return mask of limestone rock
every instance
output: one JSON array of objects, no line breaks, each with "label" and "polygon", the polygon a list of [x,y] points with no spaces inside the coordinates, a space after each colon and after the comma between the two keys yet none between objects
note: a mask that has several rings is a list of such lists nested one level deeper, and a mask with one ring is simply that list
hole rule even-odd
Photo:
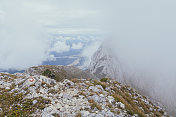
[{"label": "limestone rock", "polygon": [[[135,105],[135,109],[137,108],[146,116],[156,116],[155,112],[160,113],[164,117],[169,115],[161,108],[152,104],[150,100],[144,97],[130,88],[126,86],[122,85],[111,79],[107,80],[108,81],[102,83],[101,81],[90,79],[71,79],[73,80],[64,79],[63,81],[57,82],[56,80],[49,78],[45,76],[37,75],[36,74],[31,76],[29,74],[19,73],[15,76],[7,74],[0,75],[0,116],[4,116],[3,114],[3,110],[9,108],[11,109],[17,107],[21,109],[24,109],[24,113],[28,113],[28,115],[22,115],[25,116],[32,116],[51,117],[55,117],[59,116],[64,117],[73,117],[77,116],[88,117],[126,117],[137,116],[132,113],[128,113],[125,107],[125,103],[120,102],[118,99],[121,98],[123,102],[128,102],[129,98],[133,102],[132,104],[139,102]],[[10,94],[7,96],[13,96],[19,101],[5,104],[12,104],[3,106],[4,102],[9,102],[5,99],[14,99],[11,97],[7,98],[3,98],[3,102],[1,99],[8,93]],[[147,107],[147,112],[142,106],[138,106],[140,101]],[[35,110],[33,111],[25,111],[25,109],[27,110],[31,107]],[[126,95],[129,95],[128,99],[125,98]],[[119,93],[120,92],[124,95],[120,95]],[[105,85],[105,89],[102,87]],[[25,106],[29,104],[30,106]]]}]

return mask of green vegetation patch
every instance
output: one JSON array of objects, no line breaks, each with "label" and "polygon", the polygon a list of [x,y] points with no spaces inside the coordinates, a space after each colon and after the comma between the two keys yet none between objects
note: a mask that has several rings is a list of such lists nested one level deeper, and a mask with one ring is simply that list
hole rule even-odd
[{"label": "green vegetation patch", "polygon": [[[3,92],[5,93],[0,94],[0,108],[2,108],[2,112],[0,113],[0,117],[6,116],[9,117],[28,117],[38,109],[42,109],[41,110],[45,108],[46,104],[50,103],[50,101],[45,99],[41,97],[32,99],[24,99],[24,94],[20,93],[19,94],[11,93]],[[33,100],[34,100],[38,101],[34,104],[33,105]]]},{"label": "green vegetation patch", "polygon": [[106,82],[110,79],[108,78],[103,78],[99,81],[104,82]]},{"label": "green vegetation patch", "polygon": [[42,75],[44,76],[48,76],[47,77],[55,79],[56,77],[54,73],[52,73],[52,71],[48,69],[44,70],[46,71],[43,71]]}]

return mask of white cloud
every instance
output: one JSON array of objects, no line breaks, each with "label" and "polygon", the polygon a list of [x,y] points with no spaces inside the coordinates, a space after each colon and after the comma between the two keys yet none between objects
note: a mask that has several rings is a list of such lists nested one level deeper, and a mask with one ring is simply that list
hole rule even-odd
[{"label": "white cloud", "polygon": [[0,10],[0,19],[3,18],[4,14],[4,12]]},{"label": "white cloud", "polygon": [[[2,19],[0,19],[0,69],[6,69],[6,70],[11,68],[16,69],[24,69],[31,66],[41,64],[47,57],[48,53],[47,51],[49,47],[50,43],[49,43],[47,34],[41,25],[38,23],[36,17],[35,19],[36,14],[29,9],[25,7],[21,4],[16,4],[12,2],[10,5],[9,2],[4,2],[2,9],[4,14]],[[1,3],[3,2],[0,2],[0,6],[2,5]]]},{"label": "white cloud", "polygon": [[52,54],[48,56],[47,60],[50,61],[56,61],[56,57]]},{"label": "white cloud", "polygon": [[[96,2],[90,2],[87,0],[83,1],[79,0],[75,1],[72,0],[68,2],[69,1],[61,0],[36,0],[32,0],[28,1],[25,1],[24,4],[27,7],[34,10],[38,15],[37,17],[39,18],[40,22],[44,23],[43,24],[48,26],[49,25],[54,27],[65,28],[82,28],[83,30],[90,29],[94,30],[95,26],[96,28],[99,21],[97,19],[99,18],[96,16],[100,16],[100,11],[97,7],[93,7],[95,3]],[[89,6],[89,7],[86,6],[90,5]]]},{"label": "white cloud", "polygon": [[83,43],[79,42],[80,43],[75,44],[77,43],[73,43],[71,48],[74,49],[82,49],[84,45]]},{"label": "white cloud", "polygon": [[57,42],[56,41],[50,51],[52,52],[63,53],[61,52],[66,52],[70,50],[70,46],[65,43],[67,42],[58,41]]},{"label": "white cloud", "polygon": [[48,32],[52,33],[53,34],[78,34],[76,35],[83,34],[87,34],[85,35],[89,34],[91,35],[94,34],[103,34],[104,32],[102,30],[93,28],[74,28],[76,27],[68,28],[56,28],[50,27],[52,28],[48,28]]}]

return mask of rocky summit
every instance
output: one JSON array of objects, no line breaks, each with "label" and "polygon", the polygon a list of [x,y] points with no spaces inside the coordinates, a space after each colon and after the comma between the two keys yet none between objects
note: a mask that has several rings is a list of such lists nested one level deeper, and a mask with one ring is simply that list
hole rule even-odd
[{"label": "rocky summit", "polygon": [[89,79],[80,79],[76,78],[68,79],[64,79],[61,81],[57,81],[54,79],[41,75],[32,75],[25,73],[18,73],[14,74],[4,73],[0,73],[0,117],[16,117],[64,117],[168,117],[169,115],[161,108],[152,103],[149,99],[136,92],[133,88],[123,85],[114,80],[106,78],[102,78],[101,80]]}]

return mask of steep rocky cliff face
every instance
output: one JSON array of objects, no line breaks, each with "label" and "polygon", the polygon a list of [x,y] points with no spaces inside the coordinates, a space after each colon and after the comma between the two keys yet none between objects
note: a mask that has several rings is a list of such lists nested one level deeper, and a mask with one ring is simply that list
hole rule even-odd
[{"label": "steep rocky cliff face", "polygon": [[[159,95],[159,92],[163,91],[159,89],[154,89],[157,85],[152,82],[152,80],[145,80],[148,78],[141,78],[146,76],[139,75],[141,74],[138,72],[131,73],[127,70],[127,67],[123,66],[121,62],[118,59],[113,52],[109,47],[110,46],[106,46],[106,44],[101,45],[99,48],[92,57],[92,60],[88,68],[89,71],[100,79],[104,77],[106,77],[114,79],[117,81],[121,82],[119,83],[127,84],[131,86],[139,91],[144,95],[150,97],[154,103],[156,103],[160,102],[159,105],[167,109],[167,111],[173,115],[174,116],[176,116],[175,106],[173,103],[171,104],[168,99],[162,97],[169,97],[164,95],[166,95],[166,93],[162,93],[162,96]],[[125,67],[126,69],[124,69]],[[127,72],[124,72],[125,71]]]},{"label": "steep rocky cliff face", "polygon": [[137,92],[135,90],[128,86],[123,85],[114,80],[104,78],[100,80],[88,79],[78,79],[76,78],[68,80],[69,79],[63,79],[60,81],[43,76],[39,74],[32,75],[25,73],[10,74],[8,73],[0,73],[0,116],[19,117],[53,117],[162,117],[167,117],[168,115],[163,109],[151,103],[151,101]]},{"label": "steep rocky cliff face", "polygon": [[117,80],[118,81],[122,82],[123,80],[123,75],[120,63],[120,61],[114,56],[112,51],[107,46],[103,45],[102,46],[101,45],[97,51],[96,51],[92,57],[92,59],[90,65],[88,66],[88,70],[93,74],[99,78],[106,77],[112,78]]}]

